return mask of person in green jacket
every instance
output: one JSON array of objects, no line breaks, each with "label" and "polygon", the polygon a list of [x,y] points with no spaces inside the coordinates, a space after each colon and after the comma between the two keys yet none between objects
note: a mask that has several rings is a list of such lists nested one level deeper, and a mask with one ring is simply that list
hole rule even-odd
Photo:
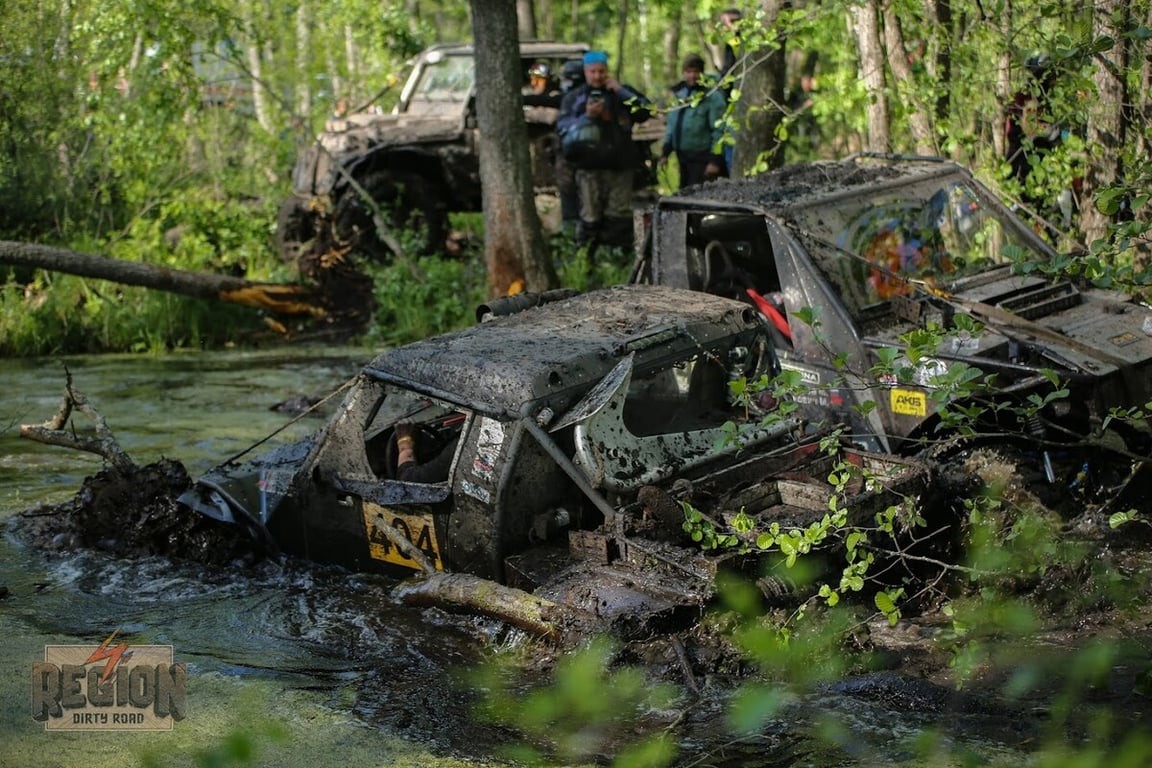
[{"label": "person in green jacket", "polygon": [[721,89],[708,87],[702,83],[704,64],[702,57],[696,54],[690,54],[684,58],[682,69],[683,80],[672,89],[674,99],[668,115],[660,164],[664,165],[671,154],[676,153],[680,172],[680,189],[728,174],[720,143],[723,132],[722,120],[726,107],[725,97]]}]

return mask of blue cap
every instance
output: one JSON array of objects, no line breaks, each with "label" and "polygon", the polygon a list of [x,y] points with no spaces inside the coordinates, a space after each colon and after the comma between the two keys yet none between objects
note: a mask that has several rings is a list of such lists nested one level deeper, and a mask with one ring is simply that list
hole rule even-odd
[{"label": "blue cap", "polygon": [[607,64],[608,58],[607,52],[594,50],[595,51],[589,51],[584,54],[583,59],[585,65],[600,63]]}]

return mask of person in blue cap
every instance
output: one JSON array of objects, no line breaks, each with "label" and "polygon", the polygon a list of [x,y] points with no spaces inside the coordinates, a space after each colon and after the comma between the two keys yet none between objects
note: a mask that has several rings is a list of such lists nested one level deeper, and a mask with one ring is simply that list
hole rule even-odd
[{"label": "person in blue cap", "polygon": [[640,91],[616,81],[608,72],[608,55],[602,51],[590,51],[583,56],[585,82],[569,91],[562,101],[557,126],[564,158],[574,166],[580,205],[580,218],[576,230],[576,242],[582,245],[596,243],[626,247],[631,247],[633,176],[640,160],[639,152],[632,140],[632,126],[651,118],[651,102]]}]

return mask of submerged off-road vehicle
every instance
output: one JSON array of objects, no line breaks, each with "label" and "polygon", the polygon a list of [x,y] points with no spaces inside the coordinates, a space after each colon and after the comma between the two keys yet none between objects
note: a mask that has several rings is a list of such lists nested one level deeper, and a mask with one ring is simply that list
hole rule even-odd
[{"label": "submerged off-road vehicle", "polygon": [[[424,229],[430,251],[440,251],[447,234],[447,214],[456,211],[480,211],[481,203],[473,48],[465,44],[438,44],[420,53],[391,114],[360,112],[329,120],[314,144],[301,153],[293,172],[293,194],[281,205],[276,236],[283,258],[307,265],[307,257],[357,249],[369,257],[385,256],[388,250],[377,238],[371,219],[372,210],[361,194],[368,194],[397,224]],[[524,107],[533,164],[533,179],[537,187],[555,187],[555,125],[558,109],[536,106]],[[547,63],[558,74],[565,62],[580,59],[589,46],[581,43],[522,42],[520,52],[524,76],[535,62]]]},{"label": "submerged off-road vehicle", "polygon": [[[386,351],[365,367],[329,424],[315,435],[245,463],[225,464],[202,478],[183,501],[207,515],[246,528],[276,548],[306,558],[368,571],[416,567],[416,561],[377,530],[381,526],[402,530],[436,567],[504,579],[506,558],[567,532],[596,529],[621,503],[634,500],[639,489],[735,462],[738,453],[789,440],[792,425],[782,422],[767,428],[750,421],[738,441],[725,442],[725,423],[747,412],[730,404],[728,383],[733,377],[769,374],[775,364],[765,326],[748,305],[700,293],[653,286],[623,286],[550,301],[519,295],[487,305],[481,313],[495,317],[470,328]],[[442,460],[437,476],[414,479],[399,470],[397,424],[411,422],[419,461],[429,467]]]},{"label": "submerged off-road vehicle", "polygon": [[[968,415],[975,431],[1029,436],[1049,447],[1083,440],[1149,456],[1147,419],[1110,420],[1114,408],[1144,410],[1152,398],[1152,307],[1132,296],[1046,275],[1039,266],[1055,261],[1055,252],[967,171],[950,162],[929,158],[856,157],[845,161],[802,164],[752,178],[716,181],[661,199],[652,211],[649,236],[637,262],[636,280],[753,300],[773,322],[780,363],[807,386],[799,398],[808,419],[850,423],[855,441],[873,451],[914,452],[958,430],[952,418]],[[913,360],[904,355],[912,340],[919,341]],[[1052,480],[1050,451],[1042,453],[1046,471]]]},{"label": "submerged off-road vehicle", "polygon": [[[770,401],[741,402],[728,382],[774,374],[776,367],[767,325],[747,303],[682,289],[632,285],[579,294],[567,290],[507,297],[478,308],[478,325],[383,352],[350,382],[342,403],[315,435],[277,446],[261,440],[265,453],[248,461],[230,460],[207,473],[180,499],[186,506],[251,534],[275,550],[356,570],[410,575],[413,569],[457,572],[504,582],[631,632],[668,620],[692,620],[713,593],[715,571],[745,564],[739,547],[705,551],[686,531],[683,502],[716,511],[718,524],[728,526],[737,514],[748,542],[772,527],[805,526],[826,516],[832,490],[827,479],[838,457],[817,449],[822,435],[806,435]],[[849,493],[853,510],[866,517],[923,491],[931,477],[926,463],[844,449],[843,458],[861,471]],[[415,467],[400,450],[412,438],[418,461]]]}]

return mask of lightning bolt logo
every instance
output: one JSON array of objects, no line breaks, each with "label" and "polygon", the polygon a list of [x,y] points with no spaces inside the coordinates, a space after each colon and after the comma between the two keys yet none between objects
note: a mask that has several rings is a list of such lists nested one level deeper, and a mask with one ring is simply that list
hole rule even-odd
[{"label": "lightning bolt logo", "polygon": [[84,663],[85,665],[107,659],[100,681],[101,685],[111,677],[119,662],[129,660],[133,655],[128,650],[129,644],[121,643],[114,648],[108,648],[118,633],[118,628],[92,653]]}]

